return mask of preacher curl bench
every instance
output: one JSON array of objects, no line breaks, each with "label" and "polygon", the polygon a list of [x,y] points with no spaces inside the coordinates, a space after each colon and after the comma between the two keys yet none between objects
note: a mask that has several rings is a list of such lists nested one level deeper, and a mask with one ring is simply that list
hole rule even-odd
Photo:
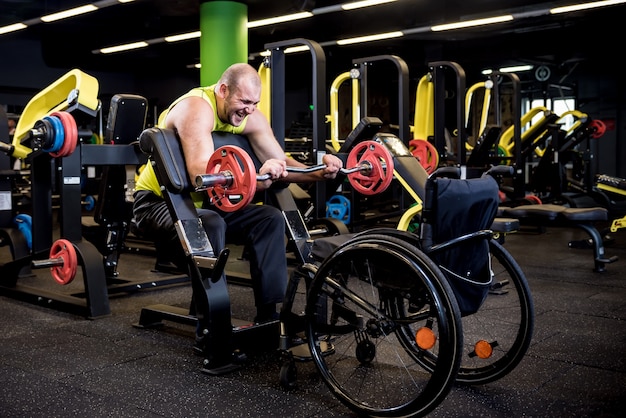
[{"label": "preacher curl bench", "polygon": [[141,150],[152,157],[150,162],[154,167],[156,176],[164,189],[163,195],[174,220],[176,229],[188,261],[189,275],[193,293],[193,301],[191,307],[187,309],[161,304],[143,307],[138,326],[147,328],[161,326],[163,319],[185,324],[196,325],[205,338],[203,372],[214,375],[224,374],[239,367],[238,361],[239,349],[243,343],[242,334],[261,333],[272,332],[275,338],[249,338],[257,343],[265,341],[278,342],[279,321],[256,324],[232,319],[230,300],[226,282],[222,277],[229,254],[229,249],[222,250],[219,254],[215,254],[198,216],[190,194],[194,189],[188,178],[179,141],[173,131],[151,128],[142,133],[139,140]]}]

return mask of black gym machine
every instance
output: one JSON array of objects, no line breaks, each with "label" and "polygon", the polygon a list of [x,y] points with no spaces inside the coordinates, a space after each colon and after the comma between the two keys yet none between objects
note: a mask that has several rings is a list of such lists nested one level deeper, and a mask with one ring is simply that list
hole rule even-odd
[{"label": "black gym machine", "polygon": [[[64,110],[55,112],[38,120],[21,143],[32,150],[25,159],[30,168],[29,179],[31,184],[32,218],[32,248],[29,249],[19,231],[3,227],[3,243],[10,245],[13,259],[1,265],[0,293],[24,301],[80,315],[92,319],[110,315],[109,294],[128,293],[190,281],[186,275],[169,275],[159,280],[137,281],[120,278],[117,269],[119,257],[126,249],[125,240],[130,229],[132,203],[128,202],[127,167],[139,167],[148,160],[137,146],[137,137],[146,125],[147,99],[134,95],[116,95],[112,98],[105,144],[84,143],[79,134],[75,119],[95,117],[100,110],[87,108],[76,97],[70,96]],[[102,167],[100,194],[96,204],[94,219],[97,226],[83,226],[81,179],[84,167]],[[83,288],[74,292],[49,290],[47,286],[24,284],[25,279],[33,276],[32,269],[50,268],[53,278],[61,285],[72,283],[81,265]],[[60,204],[58,209],[59,239],[53,242],[55,231],[52,197],[53,190],[58,190]],[[2,150],[10,156],[14,145],[2,144]]]}]

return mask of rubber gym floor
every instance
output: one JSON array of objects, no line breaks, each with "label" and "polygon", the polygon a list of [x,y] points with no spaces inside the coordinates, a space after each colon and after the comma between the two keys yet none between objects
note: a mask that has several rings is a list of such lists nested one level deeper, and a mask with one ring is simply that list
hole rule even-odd
[{"label": "rubber gym floor", "polygon": [[[211,376],[200,371],[201,359],[192,352],[193,331],[190,327],[169,323],[159,331],[134,328],[142,307],[156,303],[189,306],[191,292],[188,284],[110,296],[111,315],[93,320],[0,295],[0,417],[58,417],[75,416],[108,417],[348,417],[355,416],[329,393],[311,362],[298,363],[298,389],[284,392],[279,383],[280,363],[276,351],[254,354],[244,367],[227,375]],[[626,405],[626,229],[611,234],[612,241],[606,248],[607,255],[620,257],[602,273],[593,272],[593,250],[569,248],[568,242],[587,238],[581,230],[566,228],[549,228],[544,232],[524,229],[507,236],[505,245],[521,266],[527,276],[535,302],[536,324],[531,347],[522,361],[510,374],[490,384],[470,387],[454,386],[444,402],[428,416],[446,417],[623,417]],[[154,257],[125,252],[119,259],[120,278],[131,280],[160,279],[164,273],[153,273]],[[254,314],[251,287],[229,284],[233,317],[252,319]],[[35,277],[23,279],[28,284],[57,292],[70,291],[72,286],[82,286],[80,278],[64,288],[54,283],[48,269],[36,269]],[[237,261],[237,249],[233,247],[228,269],[245,269],[245,262]],[[10,255],[6,247],[0,249],[0,261],[4,262]]]}]

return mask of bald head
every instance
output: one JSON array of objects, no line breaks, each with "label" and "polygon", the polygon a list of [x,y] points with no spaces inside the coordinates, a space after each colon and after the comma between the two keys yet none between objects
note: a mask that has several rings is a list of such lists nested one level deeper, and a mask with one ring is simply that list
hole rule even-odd
[{"label": "bald head", "polygon": [[260,100],[262,87],[261,80],[256,70],[248,64],[238,63],[232,65],[226,69],[215,86],[216,110],[219,119],[234,126],[240,126],[248,115],[252,114]]},{"label": "bald head", "polygon": [[250,86],[260,89],[261,87],[261,81],[257,71],[250,65],[246,63],[237,63],[232,65],[225,70],[217,84],[224,84],[235,90],[239,90],[240,86],[244,83],[249,83]]}]

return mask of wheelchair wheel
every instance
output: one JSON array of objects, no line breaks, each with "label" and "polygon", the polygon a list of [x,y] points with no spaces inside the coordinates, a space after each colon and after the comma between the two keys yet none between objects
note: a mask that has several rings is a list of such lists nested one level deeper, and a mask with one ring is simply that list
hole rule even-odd
[{"label": "wheelchair wheel", "polygon": [[[444,400],[454,382],[459,365],[462,340],[461,318],[456,300],[442,272],[417,248],[397,238],[380,235],[365,235],[356,238],[341,246],[322,263],[314,277],[308,292],[306,308],[306,334],[313,360],[324,382],[338,399],[359,415],[376,416],[396,416],[423,415],[432,410]],[[424,369],[418,359],[429,357],[432,370]]]},{"label": "wheelchair wheel", "polygon": [[534,306],[530,290],[525,275],[517,263],[507,250],[495,240],[490,240],[490,246],[492,269],[494,280],[491,290],[478,312],[463,317],[464,347],[463,356],[457,378],[458,382],[468,384],[485,384],[501,378],[513,370],[523,358],[531,342],[534,326]]},{"label": "wheelchair wheel", "polygon": [[[502,378],[517,366],[527,351],[531,340],[534,326],[534,307],[529,287],[524,274],[511,255],[495,240],[490,240],[491,266],[494,276],[492,288],[479,310],[474,314],[463,316],[462,321],[464,347],[460,366],[457,376],[457,382],[463,384],[485,384]],[[432,358],[425,357],[420,359],[424,368],[433,370],[436,364]],[[407,335],[406,340],[410,341],[411,337]]]}]

